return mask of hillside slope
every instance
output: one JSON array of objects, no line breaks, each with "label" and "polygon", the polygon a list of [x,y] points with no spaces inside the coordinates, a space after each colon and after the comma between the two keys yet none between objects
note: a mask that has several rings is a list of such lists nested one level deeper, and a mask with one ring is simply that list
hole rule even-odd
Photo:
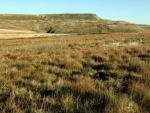
[{"label": "hillside slope", "polygon": [[50,14],[34,15],[14,14],[0,14],[0,29],[4,29],[23,30],[27,30],[39,32],[44,33],[44,32],[51,33],[77,33],[81,34],[92,33],[98,33],[117,32],[128,32],[145,31],[149,31],[150,27],[148,26],[142,25],[138,25],[132,24],[125,22],[105,20],[98,17],[97,15],[93,14]]}]

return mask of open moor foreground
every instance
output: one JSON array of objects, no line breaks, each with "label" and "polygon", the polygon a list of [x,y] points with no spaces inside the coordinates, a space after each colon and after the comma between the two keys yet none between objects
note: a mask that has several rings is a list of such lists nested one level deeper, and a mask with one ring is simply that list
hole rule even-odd
[{"label": "open moor foreground", "polygon": [[150,113],[150,33],[115,33],[114,34],[86,35],[55,36],[24,39],[11,39],[3,40],[1,36],[0,45],[0,110],[4,113],[76,113]]}]

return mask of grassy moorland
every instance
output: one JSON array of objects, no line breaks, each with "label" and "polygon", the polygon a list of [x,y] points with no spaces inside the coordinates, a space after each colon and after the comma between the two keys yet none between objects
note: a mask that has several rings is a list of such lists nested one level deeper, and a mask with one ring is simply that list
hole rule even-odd
[{"label": "grassy moorland", "polygon": [[23,30],[41,33],[53,33],[64,34],[68,33],[85,34],[95,34],[113,32],[143,32],[150,31],[150,26],[148,25],[138,25],[122,21],[116,21],[106,20],[99,17],[95,14],[51,14],[31,15],[19,14],[0,14],[0,29],[5,29],[20,30],[25,31]]},{"label": "grassy moorland", "polygon": [[117,33],[113,34],[94,35],[64,36],[59,36],[28,39],[16,39],[0,40],[0,112],[5,113],[149,113],[150,111],[150,33]]}]

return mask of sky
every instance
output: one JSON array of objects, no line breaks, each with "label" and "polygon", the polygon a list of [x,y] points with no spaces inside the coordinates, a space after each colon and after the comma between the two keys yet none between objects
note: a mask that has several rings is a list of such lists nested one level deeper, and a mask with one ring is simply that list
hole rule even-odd
[{"label": "sky", "polygon": [[100,17],[105,19],[118,20],[122,20],[140,24],[149,24],[150,26],[150,0],[0,0],[0,13],[6,14],[7,13],[12,14],[10,13],[21,14],[38,14],[65,13],[94,13],[98,15]]}]

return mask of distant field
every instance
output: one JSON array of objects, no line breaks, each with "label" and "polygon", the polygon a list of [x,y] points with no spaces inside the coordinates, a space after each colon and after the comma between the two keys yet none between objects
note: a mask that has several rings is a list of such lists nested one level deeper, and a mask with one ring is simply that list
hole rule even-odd
[{"label": "distant field", "polygon": [[14,30],[4,29],[0,29],[0,39],[12,39],[27,38],[32,38],[47,37],[55,36],[66,35],[70,35],[68,34],[56,34],[54,33],[52,34],[48,33],[50,34],[46,33],[37,33],[32,31],[22,30]]},{"label": "distant field", "polygon": [[70,35],[72,34],[54,34],[40,33],[36,34],[38,33],[18,33],[20,34],[16,33],[12,33],[14,34],[0,34],[0,39],[20,39],[21,37],[21,39],[25,38],[29,39],[27,38],[39,38],[46,37],[57,36],[61,36]]},{"label": "distant field", "polygon": [[[7,113],[149,113],[150,111],[150,33],[119,33],[95,35],[82,35],[52,36],[42,36],[38,38],[30,38],[30,35],[37,35],[35,34],[24,34],[12,34],[13,38],[5,40],[1,37],[0,44],[0,112]],[[16,35],[28,38],[20,39],[15,39]]]},{"label": "distant field", "polygon": [[37,33],[35,32],[26,30],[22,31],[24,30],[19,30],[5,29],[0,29],[0,34],[17,34],[24,33],[24,34]]}]

